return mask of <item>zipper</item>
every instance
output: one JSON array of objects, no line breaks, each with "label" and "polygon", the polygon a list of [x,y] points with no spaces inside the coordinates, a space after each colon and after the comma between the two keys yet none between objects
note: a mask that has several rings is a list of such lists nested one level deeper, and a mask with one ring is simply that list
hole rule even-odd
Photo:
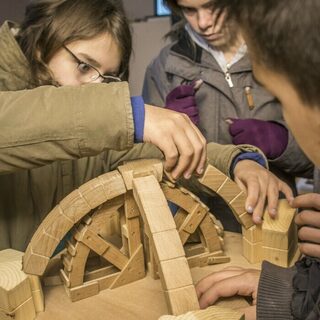
[{"label": "zipper", "polygon": [[230,68],[230,64],[228,64],[226,65],[225,78],[230,88],[232,88],[234,86],[232,81],[230,71],[229,73]]}]

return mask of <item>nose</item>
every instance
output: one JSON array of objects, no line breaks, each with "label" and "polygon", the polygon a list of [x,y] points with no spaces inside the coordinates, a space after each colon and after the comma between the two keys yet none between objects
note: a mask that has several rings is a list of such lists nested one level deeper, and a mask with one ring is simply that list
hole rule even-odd
[{"label": "nose", "polygon": [[213,23],[213,21],[212,10],[206,9],[200,9],[198,12],[198,25],[200,30],[203,31],[207,30],[208,28],[212,27]]}]

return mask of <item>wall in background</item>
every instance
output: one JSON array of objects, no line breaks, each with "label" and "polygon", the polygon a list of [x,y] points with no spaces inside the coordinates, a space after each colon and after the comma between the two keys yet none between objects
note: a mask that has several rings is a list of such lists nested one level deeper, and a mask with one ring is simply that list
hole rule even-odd
[{"label": "wall in background", "polygon": [[0,21],[1,25],[5,20],[12,20],[16,22],[20,22],[22,19],[24,15],[26,5],[28,4],[29,0],[1,0],[0,3]]}]

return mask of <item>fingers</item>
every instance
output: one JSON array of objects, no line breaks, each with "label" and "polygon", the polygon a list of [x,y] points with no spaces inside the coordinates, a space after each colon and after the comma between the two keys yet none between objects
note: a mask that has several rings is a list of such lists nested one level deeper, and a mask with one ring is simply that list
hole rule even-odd
[{"label": "fingers", "polygon": [[267,189],[267,193],[268,203],[267,207],[269,215],[273,218],[275,218],[277,214],[278,203],[279,195],[279,187],[277,179],[273,179],[273,177],[271,177],[270,181],[269,179],[269,184]]},{"label": "fingers", "polygon": [[304,225],[316,227],[314,228],[320,228],[320,212],[317,211],[305,210],[296,215],[295,219],[295,223],[299,226],[304,226]]},{"label": "fingers", "polygon": [[279,190],[284,194],[286,198],[290,205],[294,199],[293,195],[293,191],[292,190],[289,186],[289,185],[284,182],[280,180],[279,181]]},{"label": "fingers", "polygon": [[248,213],[252,213],[253,214],[252,218],[254,223],[259,225],[262,221],[263,212],[264,206],[264,201],[265,197],[261,193],[261,189],[259,181],[255,177],[251,177],[253,178],[247,180],[247,198],[246,200],[245,207]]},{"label": "fingers", "polygon": [[259,277],[256,273],[251,273],[251,271],[238,271],[238,275],[228,277],[216,282],[210,287],[201,295],[199,300],[200,308],[205,308],[214,303],[220,298],[225,297],[230,297],[236,295],[248,296],[252,296],[256,297],[256,293],[258,285]]},{"label": "fingers", "polygon": [[[179,159],[177,164],[172,173],[173,178],[177,179],[183,172],[183,176],[188,180],[196,169],[199,174],[202,174],[206,159],[206,142],[198,129],[194,126],[190,120],[186,117],[187,120],[192,127],[187,127],[183,136],[176,134],[174,140],[178,148],[179,155]],[[189,142],[186,144],[185,142]]]},{"label": "fingers", "polygon": [[309,193],[309,194],[300,195],[293,199],[292,203],[291,201],[291,206],[295,208],[314,208],[318,210],[320,210],[320,194],[313,193]]},{"label": "fingers", "polygon": [[308,256],[320,258],[320,246],[319,244],[305,243],[299,243],[298,245],[301,253]]},{"label": "fingers", "polygon": [[205,292],[213,285],[219,281],[223,280],[223,279],[231,277],[236,276],[242,273],[244,269],[240,267],[230,267],[232,268],[227,268],[219,272],[215,272],[204,278],[196,284],[196,291],[198,298],[199,299],[201,295]]},{"label": "fingers", "polygon": [[221,32],[222,29],[226,18],[226,14],[227,14],[226,10],[222,10],[222,11],[219,10],[218,14],[218,18],[214,29],[214,33],[217,33]]},{"label": "fingers", "polygon": [[299,239],[303,241],[311,242],[320,244],[320,229],[304,226],[299,229],[298,234]]}]

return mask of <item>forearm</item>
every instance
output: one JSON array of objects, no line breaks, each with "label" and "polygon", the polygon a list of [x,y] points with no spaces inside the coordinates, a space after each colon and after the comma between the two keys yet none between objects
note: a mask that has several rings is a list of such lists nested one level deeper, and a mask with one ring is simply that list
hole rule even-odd
[{"label": "forearm", "polygon": [[123,150],[133,145],[133,126],[132,111],[127,83],[112,85],[89,85],[78,87],[41,87],[36,89],[13,92],[0,92],[1,129],[0,146],[0,173],[10,172],[19,169],[26,169],[47,164],[57,160],[73,159],[97,154],[104,150],[109,149]]}]

